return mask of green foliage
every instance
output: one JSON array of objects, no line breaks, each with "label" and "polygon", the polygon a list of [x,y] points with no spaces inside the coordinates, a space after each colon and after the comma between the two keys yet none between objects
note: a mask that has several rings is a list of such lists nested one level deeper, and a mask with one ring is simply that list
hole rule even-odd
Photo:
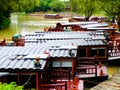
[{"label": "green foliage", "polygon": [[97,11],[99,7],[98,6],[100,5],[97,4],[97,0],[70,0],[72,12],[78,12],[88,18],[92,15]]},{"label": "green foliage", "polygon": [[22,1],[24,0],[19,0],[18,4],[19,8],[19,12],[25,12],[23,11],[28,12],[33,11],[33,10],[35,6],[39,6],[39,0],[26,0]]},{"label": "green foliage", "polygon": [[100,0],[102,2],[99,3],[101,7],[101,9],[103,9],[106,13],[107,15],[112,16],[110,15],[115,15],[120,14],[120,4],[119,0],[105,0],[103,4],[103,2],[104,1]]},{"label": "green foliage", "polygon": [[0,14],[0,29],[2,29],[9,26],[10,22],[10,19],[4,16],[1,16]]},{"label": "green foliage", "polygon": [[116,17],[119,28],[120,31],[120,1],[118,0],[104,0],[104,2],[103,4],[103,0],[98,0],[100,1],[99,5],[101,6],[101,9],[105,11],[107,16],[111,17],[112,16]]},{"label": "green foliage", "polygon": [[0,0],[0,29],[2,29],[9,26],[10,22],[10,13],[15,12],[28,12],[33,10],[35,6],[38,6],[39,4],[39,0]]},{"label": "green foliage", "polygon": [[46,12],[51,10],[55,12],[59,12],[63,10],[65,6],[65,3],[59,0],[40,0],[40,4],[38,8],[37,6],[34,11],[41,11]]},{"label": "green foliage", "polygon": [[0,81],[0,90],[23,90],[24,87],[22,86],[17,86],[16,82],[12,82],[8,84],[6,83],[1,83]]},{"label": "green foliage", "polygon": [[52,1],[48,4],[52,11],[58,12],[62,11],[65,7],[65,3],[61,1],[57,0],[54,0]]},{"label": "green foliage", "polygon": [[77,0],[72,1],[74,0],[70,0],[71,8],[72,11],[75,12],[79,12],[80,10],[79,11],[79,6],[81,6],[81,3],[78,3],[81,1]]}]

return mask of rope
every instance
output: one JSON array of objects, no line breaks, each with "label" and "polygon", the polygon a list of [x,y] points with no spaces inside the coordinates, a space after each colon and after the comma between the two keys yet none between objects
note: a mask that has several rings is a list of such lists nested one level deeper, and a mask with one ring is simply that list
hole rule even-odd
[{"label": "rope", "polygon": [[28,84],[31,78],[31,76],[35,73],[31,73],[28,78],[28,80],[21,86],[24,86]]}]

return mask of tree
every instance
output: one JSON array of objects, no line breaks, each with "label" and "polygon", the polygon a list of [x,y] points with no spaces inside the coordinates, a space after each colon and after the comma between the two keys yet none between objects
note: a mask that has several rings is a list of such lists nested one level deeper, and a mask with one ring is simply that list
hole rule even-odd
[{"label": "tree", "polygon": [[38,5],[39,5],[39,0],[0,0],[0,29],[2,29],[9,26],[10,22],[10,13],[15,12],[27,12],[31,10],[33,10],[34,7]]},{"label": "tree", "polygon": [[65,2],[58,0],[40,0],[40,5],[37,7],[36,7],[34,11],[41,11],[46,12],[51,10],[56,12],[57,10],[57,12],[62,11],[65,6]]},{"label": "tree", "polygon": [[9,7],[9,2],[8,4],[7,0],[0,0],[0,29],[2,29],[9,26],[10,22],[9,18],[11,9],[12,8],[8,9]]},{"label": "tree", "polygon": [[74,12],[79,12],[79,4],[80,6],[79,0],[70,0],[71,7],[71,11]]},{"label": "tree", "polygon": [[72,11],[75,11],[76,13],[76,11],[80,13],[80,14],[84,14],[85,18],[86,16],[86,21],[88,21],[91,15],[92,15],[96,12],[98,8],[97,4],[97,0],[70,0],[71,6]]},{"label": "tree", "polygon": [[50,10],[49,3],[53,0],[40,0],[40,3],[38,7],[37,6],[35,11],[41,11],[45,12]]},{"label": "tree", "polygon": [[[107,14],[109,17],[113,16],[111,17],[116,17],[117,22],[119,27],[119,32],[120,30],[120,1],[118,0],[103,0],[105,1],[101,0],[100,1],[100,3],[99,3],[101,7],[101,9],[102,9],[106,12],[106,16]],[[104,3],[103,4],[103,2],[104,2]]]},{"label": "tree", "polygon": [[52,11],[58,12],[62,11],[65,7],[65,3],[59,0],[53,0],[53,2],[52,0],[50,4],[49,2],[49,7],[50,7]]},{"label": "tree", "polygon": [[17,5],[18,3],[18,8],[19,12],[28,12],[33,11],[33,10],[35,6],[39,6],[39,0],[18,0]]}]

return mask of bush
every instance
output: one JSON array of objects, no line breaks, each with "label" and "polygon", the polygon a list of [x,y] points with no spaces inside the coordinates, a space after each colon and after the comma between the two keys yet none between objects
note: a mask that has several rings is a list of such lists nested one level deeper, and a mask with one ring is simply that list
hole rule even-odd
[{"label": "bush", "polygon": [[0,90],[23,90],[23,86],[17,86],[16,82],[12,82],[8,84],[6,83],[1,83],[0,81]]}]

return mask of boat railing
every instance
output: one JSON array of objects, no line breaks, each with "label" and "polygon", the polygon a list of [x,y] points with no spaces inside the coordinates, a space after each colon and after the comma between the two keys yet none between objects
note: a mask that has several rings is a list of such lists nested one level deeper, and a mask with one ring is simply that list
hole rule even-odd
[{"label": "boat railing", "polygon": [[79,65],[80,64],[85,65],[87,65],[85,64],[90,65],[88,64],[93,65],[96,63],[96,57],[77,57]]},{"label": "boat railing", "polygon": [[97,76],[97,65],[81,65],[83,66],[76,67],[77,73],[86,75],[91,74],[95,74],[93,75]]},{"label": "boat railing", "polygon": [[114,47],[109,47],[108,53],[110,57],[113,57],[120,56],[120,46],[112,46]]}]

